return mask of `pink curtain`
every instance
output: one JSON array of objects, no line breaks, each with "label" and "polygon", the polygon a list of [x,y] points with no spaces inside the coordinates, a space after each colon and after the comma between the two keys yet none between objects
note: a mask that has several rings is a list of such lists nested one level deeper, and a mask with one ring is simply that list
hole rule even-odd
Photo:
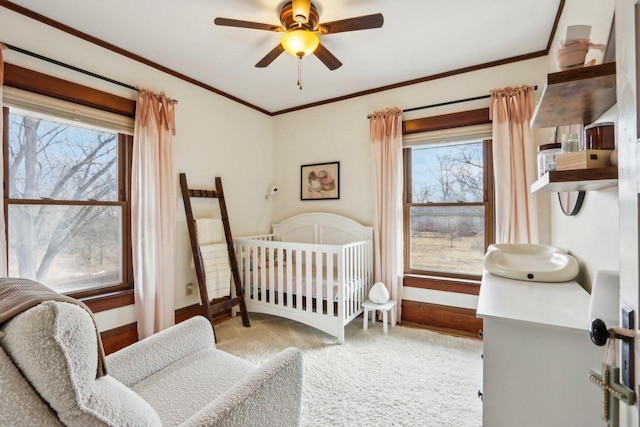
[{"label": "pink curtain", "polygon": [[165,97],[162,93],[158,95],[145,90],[140,90],[137,97],[134,139],[132,177],[132,229],[133,263],[135,290],[135,300],[139,338],[142,339],[174,324],[174,283],[175,214],[177,197],[175,177],[173,137],[175,133],[174,101]]},{"label": "pink curtain", "polygon": [[374,175],[375,191],[374,195],[375,211],[373,224],[374,234],[374,280],[383,282],[389,291],[391,298],[397,301],[397,322],[401,319],[402,282],[403,272],[403,220],[402,191],[403,181],[402,138],[402,110],[395,108],[390,108],[373,113],[370,118],[370,137],[373,144],[372,151],[372,168]]},{"label": "pink curtain", "polygon": [[[8,275],[7,256],[7,251],[5,229],[5,222],[4,209],[0,209],[0,277],[5,277]],[[0,43],[0,113],[2,113],[3,86],[4,78],[4,69],[3,52],[6,48],[5,44]],[[4,176],[3,166],[4,168],[3,150],[0,150],[0,176]],[[4,114],[0,114],[0,135],[3,135],[3,128],[4,124],[3,122]]]},{"label": "pink curtain", "polygon": [[536,177],[536,154],[530,122],[532,114],[532,95],[533,87],[524,86],[513,88],[491,90],[490,113],[493,124],[493,154],[495,190],[496,243],[537,243],[538,239],[536,199],[530,193],[530,188]]}]

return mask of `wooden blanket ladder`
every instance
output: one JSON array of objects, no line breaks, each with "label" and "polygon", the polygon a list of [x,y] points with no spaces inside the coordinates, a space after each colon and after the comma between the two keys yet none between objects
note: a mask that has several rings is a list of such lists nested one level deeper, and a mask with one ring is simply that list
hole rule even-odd
[{"label": "wooden blanket ladder", "polygon": [[[243,324],[245,327],[249,327],[250,323],[245,302],[231,230],[225,202],[221,178],[215,176],[215,190],[189,189],[185,173],[180,173],[180,182],[185,210],[194,263],[202,305],[203,315],[210,321],[215,333],[213,318],[215,315],[239,305]],[[191,202],[191,197],[200,198],[213,198],[218,199],[227,246],[231,271],[236,292],[236,296],[225,297],[210,301],[208,295],[206,284],[205,273],[197,238],[196,224],[192,209]]]}]

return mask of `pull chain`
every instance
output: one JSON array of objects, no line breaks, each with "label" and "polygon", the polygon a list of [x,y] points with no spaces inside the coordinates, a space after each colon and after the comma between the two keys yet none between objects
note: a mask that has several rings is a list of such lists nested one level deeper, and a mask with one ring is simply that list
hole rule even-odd
[{"label": "pull chain", "polygon": [[298,67],[298,79],[297,84],[300,90],[302,90],[302,71],[301,67],[302,55],[299,56]]}]

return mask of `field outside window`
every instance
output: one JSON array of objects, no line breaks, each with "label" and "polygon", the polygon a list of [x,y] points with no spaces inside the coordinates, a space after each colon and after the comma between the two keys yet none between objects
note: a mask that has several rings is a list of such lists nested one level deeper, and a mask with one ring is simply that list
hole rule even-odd
[{"label": "field outside window", "polygon": [[479,276],[482,272],[482,262],[487,243],[491,239],[493,220],[486,218],[493,211],[487,208],[490,202],[487,186],[489,169],[485,163],[491,142],[479,140],[464,140],[453,142],[415,145],[405,150],[405,164],[409,172],[405,179],[405,236],[407,240],[405,270],[411,273],[424,273],[456,277]]}]

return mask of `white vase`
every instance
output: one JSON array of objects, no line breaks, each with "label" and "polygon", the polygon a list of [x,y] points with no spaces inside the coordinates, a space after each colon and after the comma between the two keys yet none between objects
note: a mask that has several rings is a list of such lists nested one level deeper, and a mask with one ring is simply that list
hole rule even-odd
[{"label": "white vase", "polygon": [[388,290],[382,282],[376,282],[372,287],[369,292],[368,296],[371,301],[378,304],[384,304],[389,300],[390,296]]}]

